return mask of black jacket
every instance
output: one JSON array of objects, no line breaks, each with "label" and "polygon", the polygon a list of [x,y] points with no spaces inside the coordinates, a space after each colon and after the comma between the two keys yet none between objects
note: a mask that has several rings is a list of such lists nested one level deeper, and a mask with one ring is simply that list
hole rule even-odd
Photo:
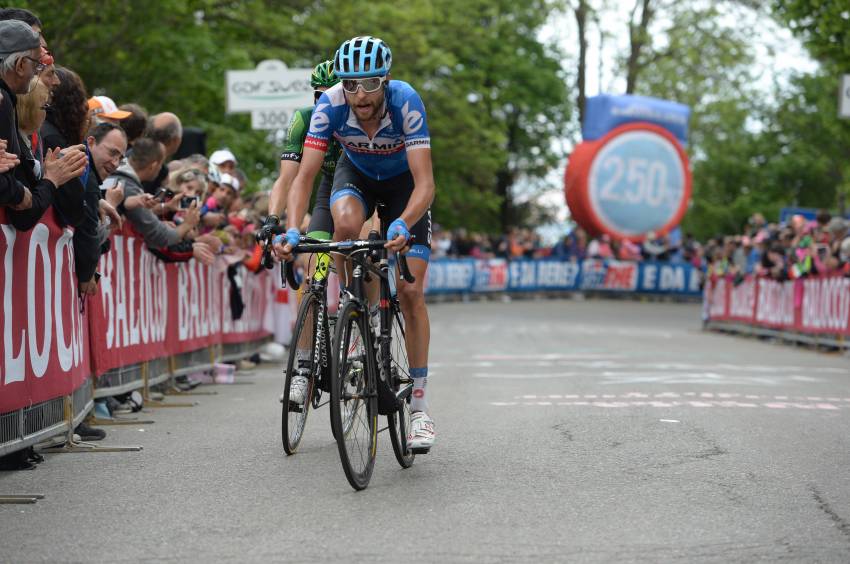
[{"label": "black jacket", "polygon": [[[73,194],[80,194],[79,203],[74,206],[72,210],[62,210],[66,220],[75,227],[73,242],[76,274],[79,282],[88,282],[94,274],[100,255],[101,248],[98,232],[99,221],[100,179],[89,154],[90,164],[85,186],[80,178],[72,179],[59,187],[57,195],[66,191]],[[48,117],[41,129],[42,144],[45,150],[69,147],[70,143],[53,123],[55,117],[49,112]]]},{"label": "black jacket", "polygon": [[20,190],[12,189],[9,203],[15,204],[20,202],[23,197],[23,187],[29,188],[32,194],[32,205],[30,209],[18,211],[9,209],[7,213],[10,222],[17,230],[26,231],[37,225],[47,208],[54,204],[60,223],[77,227],[84,218],[83,199],[84,188],[78,180],[76,184],[68,183],[58,190],[51,181],[37,178],[34,171],[35,158],[19,135],[15,110],[16,96],[4,81],[0,80],[0,88],[3,94],[3,99],[0,103],[0,139],[6,139],[8,143],[7,150],[19,156],[21,164],[2,176],[11,175],[0,182],[0,193],[4,193],[11,186],[11,182],[16,181]]},{"label": "black jacket", "polygon": [[50,181],[37,179],[33,168],[35,160],[32,154],[19,136],[15,106],[17,97],[4,81],[0,78],[0,90],[3,96],[0,102],[0,138],[7,141],[6,151],[19,157],[21,164],[7,172],[0,174],[0,205],[15,205],[21,202],[24,197],[24,189],[29,188],[32,194],[32,207],[26,210],[18,211],[7,209],[7,217],[16,229],[23,231],[31,229],[40,219],[44,212],[54,201],[55,185]]},{"label": "black jacket", "polygon": [[99,201],[101,197],[100,187],[101,181],[95,168],[92,166],[85,188],[84,201],[85,218],[75,229],[73,237],[73,247],[75,259],[75,267],[78,281],[83,282],[89,281],[95,273],[102,250],[99,229]]},{"label": "black jacket", "polygon": [[[56,192],[55,199],[55,205],[66,224],[76,227],[82,223],[86,216],[84,195],[86,190],[81,178],[74,178],[61,185]],[[50,149],[69,147],[71,144],[59,130],[54,123],[55,115],[52,110],[48,110],[47,117],[40,131],[42,145],[45,152]],[[90,162],[90,168],[94,171],[94,166]]]}]

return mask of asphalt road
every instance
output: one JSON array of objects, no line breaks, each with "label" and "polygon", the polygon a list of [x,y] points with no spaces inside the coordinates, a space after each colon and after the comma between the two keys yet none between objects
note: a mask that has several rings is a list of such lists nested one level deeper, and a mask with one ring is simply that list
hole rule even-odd
[{"label": "asphalt road", "polygon": [[287,458],[280,445],[280,368],[269,366],[238,377],[239,385],[207,387],[218,394],[194,397],[196,407],[151,410],[152,425],[109,428],[105,445],[144,445],[143,452],[51,455],[34,471],[0,474],[0,493],[43,492],[47,498],[33,506],[0,506],[0,562],[267,562],[271,561],[436,562],[850,562],[850,357],[701,331],[698,305],[600,301],[515,301],[511,303],[438,304],[433,306],[429,394],[438,434],[438,445],[406,471],[398,468],[385,433],[380,439],[377,465],[368,490],[354,493],[344,478],[329,428],[327,406],[312,414],[299,454]]}]

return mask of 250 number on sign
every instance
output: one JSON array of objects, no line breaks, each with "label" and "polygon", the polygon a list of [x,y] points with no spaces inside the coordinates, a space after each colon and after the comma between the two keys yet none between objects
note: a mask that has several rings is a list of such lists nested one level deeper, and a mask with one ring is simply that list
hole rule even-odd
[{"label": "250 number on sign", "polygon": [[661,134],[647,130],[633,130],[620,133],[609,139],[593,158],[588,177],[588,197],[592,212],[602,225],[605,231],[626,236],[632,236],[660,230],[671,224],[681,212],[688,197],[686,185],[689,173],[686,157],[682,157],[677,144]]},{"label": "250 number on sign", "polygon": [[[619,156],[614,155],[607,158],[602,165],[603,169],[613,171],[612,177],[602,186],[599,198],[606,201],[621,202],[632,204],[646,204],[654,208],[666,203],[670,205],[673,194],[667,185],[668,172],[665,164],[659,161],[649,161],[643,158],[630,158],[626,160]],[[625,172],[626,182],[621,182]]]}]

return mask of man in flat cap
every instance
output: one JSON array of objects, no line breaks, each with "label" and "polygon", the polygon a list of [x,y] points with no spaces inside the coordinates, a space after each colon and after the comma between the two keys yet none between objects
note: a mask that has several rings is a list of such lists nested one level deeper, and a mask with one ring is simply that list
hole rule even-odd
[{"label": "man in flat cap", "polygon": [[[83,150],[68,150],[60,155],[58,151],[49,151],[45,156],[43,177],[37,178],[33,166],[34,158],[20,138],[15,107],[17,95],[28,93],[38,75],[46,67],[41,61],[41,45],[38,34],[26,23],[16,20],[0,21],[0,127],[0,140],[5,141],[4,154],[0,156],[0,193],[0,206],[7,206],[14,210],[9,213],[9,220],[18,230],[28,230],[39,220],[44,211],[53,203],[57,186],[82,175],[87,167],[87,159]],[[68,194],[61,195],[68,212],[75,213],[82,200],[82,194]],[[19,164],[8,170],[3,171],[3,163],[9,164],[11,159],[17,159]]]}]

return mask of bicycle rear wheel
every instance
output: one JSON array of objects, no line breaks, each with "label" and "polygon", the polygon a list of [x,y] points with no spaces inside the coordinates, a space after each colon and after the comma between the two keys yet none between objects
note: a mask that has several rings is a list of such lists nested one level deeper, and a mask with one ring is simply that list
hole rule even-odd
[{"label": "bicycle rear wheel", "polygon": [[[319,306],[317,298],[308,291],[304,295],[294,329],[286,367],[282,406],[282,441],[285,452],[290,456],[295,453],[301,441],[312,401],[319,359],[315,358]],[[292,379],[299,373],[307,378],[307,385],[302,404],[290,401]]]},{"label": "bicycle rear wheel", "polygon": [[369,332],[368,319],[357,302],[349,301],[344,306],[337,319],[332,352],[331,398],[331,422],[344,471],[349,482],[354,489],[361,490],[367,487],[374,467],[377,444],[377,418],[376,371]]},{"label": "bicycle rear wheel", "polygon": [[[390,373],[390,384],[393,391],[397,393],[406,386],[413,385],[409,373],[409,365],[406,346],[404,322],[395,300],[391,312]],[[414,463],[415,455],[407,446],[407,434],[410,427],[410,393],[399,401],[399,408],[397,412],[387,415],[388,427],[392,446],[396,459],[402,468],[408,468]]]}]

